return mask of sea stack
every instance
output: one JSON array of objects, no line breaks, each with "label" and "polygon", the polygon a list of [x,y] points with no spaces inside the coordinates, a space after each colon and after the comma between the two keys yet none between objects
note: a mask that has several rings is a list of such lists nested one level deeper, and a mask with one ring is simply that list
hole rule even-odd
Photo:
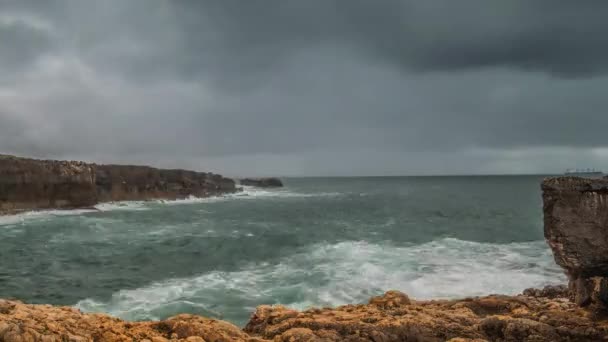
[{"label": "sea stack", "polygon": [[569,287],[574,301],[581,306],[595,305],[602,307],[608,307],[608,179],[595,179],[572,177],[547,178],[542,184],[544,207],[544,233],[548,243],[552,250],[557,264],[564,268],[569,278]]},{"label": "sea stack", "polygon": [[101,202],[133,200],[167,199],[171,200],[185,198],[190,196],[205,197],[237,191],[234,180],[216,174],[183,170],[170,170],[158,169],[146,166],[114,165],[100,165],[74,161],[39,160],[0,155],[0,214],[12,214],[30,210],[87,208]]}]

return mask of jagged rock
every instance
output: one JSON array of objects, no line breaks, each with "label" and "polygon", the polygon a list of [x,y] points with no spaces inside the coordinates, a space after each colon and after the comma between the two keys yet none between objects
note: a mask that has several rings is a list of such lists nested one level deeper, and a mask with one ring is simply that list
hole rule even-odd
[{"label": "jagged rock", "polygon": [[492,296],[459,300],[423,301],[412,301],[405,295],[395,291],[391,291],[383,296],[373,298],[368,305],[348,305],[332,309],[312,309],[300,312],[280,306],[262,306],[258,308],[244,330],[250,334],[277,341],[450,341],[538,341],[598,341],[608,337],[608,320],[592,318],[585,310],[578,307],[564,298],[552,299],[546,297],[514,296]]},{"label": "jagged rock", "polygon": [[249,186],[264,187],[283,187],[283,185],[282,181],[278,178],[271,177],[269,178],[249,178],[241,179],[240,182],[241,185]]},{"label": "jagged rock", "polygon": [[546,239],[554,254],[555,261],[564,268],[570,280],[569,285],[573,298],[577,304],[584,306],[593,304],[604,307],[608,306],[608,179],[594,179],[571,177],[547,178],[542,185],[544,205],[544,231]]},{"label": "jagged rock", "polygon": [[29,305],[12,301],[0,301],[0,315],[0,341],[134,341],[165,342],[169,341],[214,342],[230,341],[243,342],[283,341],[287,342],[374,341],[470,342],[493,341],[600,341],[608,338],[608,320],[593,315],[564,298],[531,297],[523,295],[515,296],[492,296],[459,300],[415,301],[398,291],[390,291],[384,295],[372,298],[370,304],[348,305],[335,308],[312,309],[301,312],[281,306],[259,306],[246,327],[242,330],[227,322],[191,315],[179,315],[163,321],[151,322],[128,322],[100,314],[84,314],[73,308],[42,305]]},{"label": "jagged rock", "polygon": [[14,306],[10,313],[0,313],[0,341],[8,342],[43,341],[93,341],[116,342],[146,341],[155,342],[182,341],[193,342],[197,341],[216,342],[260,342],[264,340],[250,336],[237,327],[227,322],[191,315],[181,315],[159,322],[127,322],[102,314],[83,314],[79,310],[68,307],[55,307],[44,305],[28,305],[18,302],[7,302]]},{"label": "jagged rock", "polygon": [[179,199],[191,196],[203,197],[236,191],[235,181],[215,174],[181,170],[165,170],[142,166],[110,165],[99,165],[73,161],[37,160],[0,155],[0,214],[10,214],[30,210],[89,208],[100,202],[130,200],[169,199]]}]

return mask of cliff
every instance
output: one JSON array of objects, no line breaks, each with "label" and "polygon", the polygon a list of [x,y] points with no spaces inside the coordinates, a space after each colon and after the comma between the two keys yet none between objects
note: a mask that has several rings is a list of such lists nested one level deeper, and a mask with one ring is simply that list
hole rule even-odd
[{"label": "cliff", "polygon": [[591,179],[571,177],[548,178],[542,184],[544,207],[544,231],[546,239],[554,254],[556,263],[564,268],[569,278],[569,284],[573,298],[577,304],[584,306],[591,305],[605,308],[608,304],[608,179]]},{"label": "cliff", "polygon": [[167,199],[180,199],[190,196],[203,197],[236,191],[235,181],[215,174],[181,170],[166,170],[143,166],[111,165],[100,165],[74,161],[37,160],[0,155],[0,214],[10,214],[30,210],[53,209],[69,209],[90,207],[100,202],[130,200]]},{"label": "cliff", "polygon": [[348,305],[332,309],[313,309],[301,312],[280,306],[259,306],[244,330],[226,322],[190,315],[180,315],[160,322],[128,322],[100,314],[83,314],[74,308],[37,305],[27,305],[13,301],[0,301],[0,341],[43,341],[47,342],[58,341],[143,341],[152,342],[173,341],[242,342],[283,341],[287,342],[336,341],[412,341],[429,342],[450,341],[454,342],[473,341],[603,341],[608,335],[608,321],[580,308],[562,297],[563,291],[554,288],[546,290],[527,290],[526,295],[512,296],[492,296],[449,301],[414,301],[401,293],[393,291],[371,299],[368,304]]}]

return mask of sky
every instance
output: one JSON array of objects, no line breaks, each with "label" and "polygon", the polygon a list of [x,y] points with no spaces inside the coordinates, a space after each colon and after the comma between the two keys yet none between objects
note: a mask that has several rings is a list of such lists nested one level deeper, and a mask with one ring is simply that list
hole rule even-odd
[{"label": "sky", "polygon": [[262,1],[232,0],[0,0],[0,153],[41,158],[74,159],[107,163],[129,163],[217,172],[232,176],[322,176],[559,173],[570,167],[608,169],[608,42],[608,1],[511,0],[507,1],[467,0],[266,0]]}]

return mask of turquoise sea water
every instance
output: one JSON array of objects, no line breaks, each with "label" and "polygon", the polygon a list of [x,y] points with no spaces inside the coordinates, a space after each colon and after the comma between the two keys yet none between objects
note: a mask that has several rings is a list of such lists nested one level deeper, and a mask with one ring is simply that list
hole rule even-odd
[{"label": "turquoise sea water", "polygon": [[164,202],[139,202],[104,204],[98,210],[34,213],[0,218],[0,298],[16,298],[27,302],[73,305],[85,311],[105,312],[130,320],[162,319],[175,314],[187,312],[222,318],[243,326],[257,305],[278,303],[302,309],[311,306],[330,306],[368,301],[369,297],[390,289],[400,290],[416,298],[448,298],[495,293],[514,294],[528,287],[565,282],[565,278],[543,240],[540,185],[541,176],[499,176],[483,177],[287,178],[285,188],[275,190],[246,188],[244,192],[219,198]]}]

